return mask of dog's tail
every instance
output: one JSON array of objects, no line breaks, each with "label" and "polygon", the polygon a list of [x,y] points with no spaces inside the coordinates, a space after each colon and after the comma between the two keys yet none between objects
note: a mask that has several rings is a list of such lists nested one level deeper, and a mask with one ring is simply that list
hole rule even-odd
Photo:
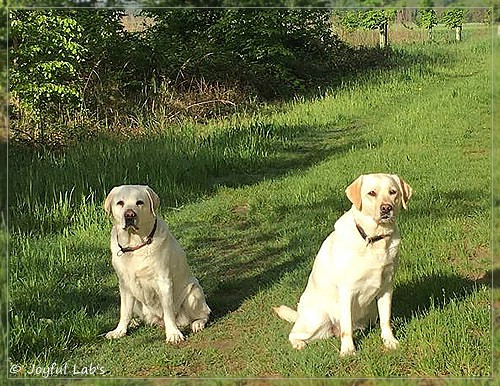
[{"label": "dog's tail", "polygon": [[284,305],[282,305],[278,307],[272,307],[273,310],[280,318],[285,320],[291,323],[293,323],[296,321],[297,317],[298,314],[296,310],[291,309],[291,308]]}]

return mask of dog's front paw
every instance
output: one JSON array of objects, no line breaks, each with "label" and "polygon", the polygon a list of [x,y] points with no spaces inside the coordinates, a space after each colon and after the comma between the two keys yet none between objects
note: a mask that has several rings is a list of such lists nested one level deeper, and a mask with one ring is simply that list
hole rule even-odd
[{"label": "dog's front paw", "polygon": [[184,337],[182,333],[178,330],[174,330],[176,331],[168,332],[166,334],[166,342],[168,343],[177,344],[183,341],[184,341]]},{"label": "dog's front paw", "polygon": [[195,333],[202,331],[204,329],[206,322],[206,320],[204,319],[200,319],[193,321],[191,325],[191,328],[194,334]]},{"label": "dog's front paw", "polygon": [[110,331],[105,335],[106,339],[118,339],[126,335],[127,330],[123,328],[119,327],[118,327],[114,330]]},{"label": "dog's front paw", "polygon": [[390,336],[382,336],[382,340],[384,345],[386,348],[391,350],[396,349],[398,348],[399,344],[398,340],[391,334]]},{"label": "dog's front paw", "polygon": [[346,344],[342,343],[341,346],[340,356],[343,357],[345,357],[353,355],[356,353],[355,346],[352,344]]},{"label": "dog's front paw", "polygon": [[302,350],[306,347],[306,343],[304,340],[294,339],[290,339],[292,346],[295,350]]}]

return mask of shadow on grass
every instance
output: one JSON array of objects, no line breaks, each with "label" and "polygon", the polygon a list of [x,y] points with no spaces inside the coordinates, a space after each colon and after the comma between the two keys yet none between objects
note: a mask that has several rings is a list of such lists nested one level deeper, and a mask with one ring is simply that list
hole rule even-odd
[{"label": "shadow on grass", "polygon": [[[246,259],[244,263],[229,261],[214,268],[211,274],[212,278],[216,278],[220,280],[205,280],[207,296],[212,312],[211,323],[238,309],[246,299],[252,298],[257,292],[265,290],[277,282],[283,274],[298,269],[305,262],[309,261],[308,257],[296,253],[287,259],[282,259],[286,248],[273,248],[255,244],[255,252],[247,252],[245,247],[235,249],[235,254],[240,254]],[[261,244],[271,240],[276,235],[268,234]],[[289,248],[295,248],[292,244]]]},{"label": "shadow on grass", "polygon": [[125,184],[148,184],[160,195],[162,210],[179,206],[214,193],[221,186],[236,187],[254,184],[264,179],[278,178],[292,171],[307,168],[329,157],[343,154],[362,141],[356,137],[356,128],[345,122],[332,122],[331,126],[271,124],[255,123],[247,127],[232,127],[202,138],[182,133],[167,133],[160,137],[130,141],[119,144],[112,142],[100,141],[69,150],[65,155],[57,156],[24,151],[13,151],[10,157],[10,165],[16,165],[18,172],[10,175],[10,204],[16,206],[16,216],[11,217],[11,229],[30,234],[56,234],[71,226],[74,214],[82,203],[82,197],[89,197],[99,205],[113,186]]},{"label": "shadow on grass", "polygon": [[[451,300],[461,302],[479,290],[479,286],[491,286],[491,282],[486,279],[487,278],[476,281],[456,275],[443,273],[430,275],[413,281],[398,285],[394,289],[392,305],[392,322],[397,332],[402,326],[397,327],[397,324],[407,325],[413,318],[425,316],[430,310],[444,310]],[[376,323],[367,327],[364,331],[358,333],[357,340],[360,344],[370,334],[377,330],[379,334],[379,319]]]},{"label": "shadow on grass", "polygon": [[461,217],[485,211],[485,203],[490,204],[484,199],[488,192],[488,188],[484,189],[464,188],[443,191],[432,190],[427,193],[427,198],[424,193],[421,199],[415,203],[411,216],[430,220],[434,218],[446,218]]},{"label": "shadow on grass", "polygon": [[452,274],[433,274],[410,282],[399,285],[394,289],[393,302],[393,313],[395,317],[402,317],[406,322],[416,315],[424,314],[432,308],[437,309],[443,309],[452,298],[459,301],[463,300],[478,290],[478,287],[485,284],[490,285],[492,284],[482,281],[476,281]]},{"label": "shadow on grass", "polygon": [[[315,256],[323,240],[333,228],[334,219],[346,204],[342,197],[333,195],[314,204],[290,205],[283,203],[275,208],[268,218],[261,223],[240,217],[233,222],[214,227],[207,232],[207,227],[196,223],[183,224],[196,234],[190,236],[192,244],[204,246],[203,250],[191,249],[191,257],[195,262],[196,270],[202,275],[200,280],[206,293],[209,304],[212,309],[211,323],[238,309],[244,301],[269,288],[277,283],[283,275],[292,273],[299,270],[309,273]],[[315,219],[321,219],[322,223],[329,223],[331,217],[331,226],[322,233],[317,231]],[[302,288],[306,282],[307,276],[296,284]],[[304,211],[308,212],[305,217]]]}]

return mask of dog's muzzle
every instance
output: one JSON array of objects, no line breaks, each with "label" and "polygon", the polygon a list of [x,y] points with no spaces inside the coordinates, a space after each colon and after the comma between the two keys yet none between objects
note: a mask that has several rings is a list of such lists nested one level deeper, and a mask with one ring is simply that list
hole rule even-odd
[{"label": "dog's muzzle", "polygon": [[389,222],[393,220],[394,210],[394,209],[393,205],[389,204],[382,204],[380,208],[380,222]]},{"label": "dog's muzzle", "polygon": [[137,229],[137,224],[136,226],[137,218],[137,214],[131,209],[129,209],[125,211],[124,216],[125,221],[125,225],[124,229],[128,229],[128,228],[132,227],[135,229]]}]

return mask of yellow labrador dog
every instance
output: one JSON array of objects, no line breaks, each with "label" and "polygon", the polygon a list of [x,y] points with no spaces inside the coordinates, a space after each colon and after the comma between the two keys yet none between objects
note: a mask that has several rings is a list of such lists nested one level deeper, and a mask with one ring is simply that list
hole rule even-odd
[{"label": "yellow labrador dog", "polygon": [[378,308],[383,344],[388,348],[393,349],[399,346],[390,326],[393,279],[397,263],[397,254],[400,238],[396,223],[396,218],[401,206],[406,209],[408,201],[412,194],[412,188],[397,175],[381,174],[360,175],[346,190],[347,196],[352,203],[351,209],[339,218],[335,224],[334,230],[323,243],[316,257],[306,288],[301,297],[296,311],[284,305],[274,308],[278,316],[294,324],[288,338],[295,349],[303,349],[308,341],[334,336],[341,336],[341,356],[355,353],[353,338],[353,330],[376,320]]},{"label": "yellow labrador dog", "polygon": [[112,188],[105,201],[105,208],[113,223],[111,238],[112,263],[119,279],[120,299],[120,319],[116,328],[106,334],[106,338],[115,339],[124,336],[133,315],[137,316],[149,324],[156,324],[165,328],[166,342],[177,343],[185,338],[178,328],[190,324],[193,332],[201,331],[208,320],[210,309],[206,303],[205,296],[197,280],[190,272],[184,251],[170,232],[165,222],[157,216],[159,197],[149,186],[135,185],[124,185]]}]

